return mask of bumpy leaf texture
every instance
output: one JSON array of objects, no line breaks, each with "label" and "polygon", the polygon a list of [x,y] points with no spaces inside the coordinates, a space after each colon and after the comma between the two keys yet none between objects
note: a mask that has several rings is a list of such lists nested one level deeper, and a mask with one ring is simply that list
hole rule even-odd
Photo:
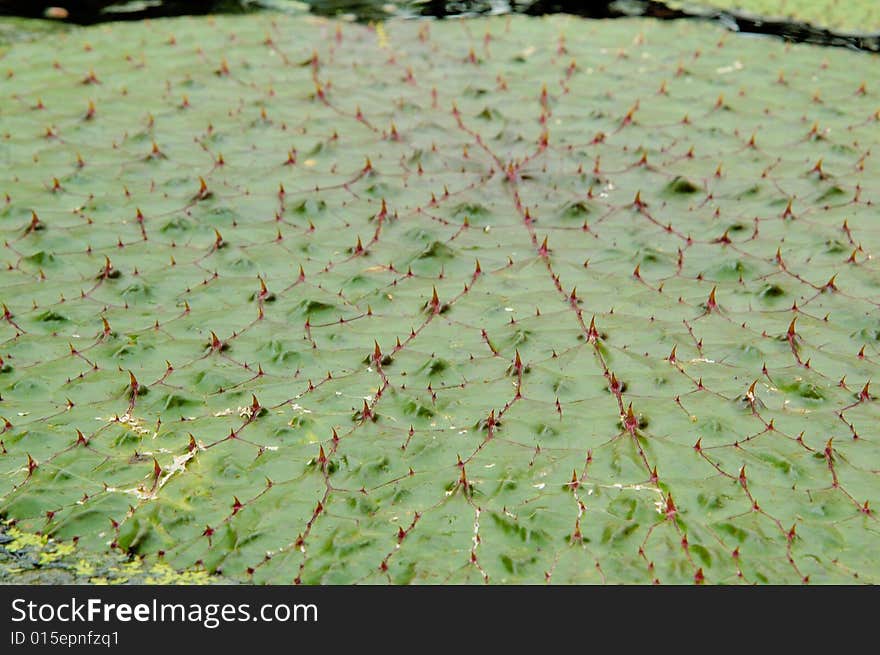
[{"label": "bumpy leaf texture", "polygon": [[0,511],[22,531],[38,532],[89,553],[120,552],[256,583],[635,583],[876,582],[880,457],[875,379],[880,358],[880,230],[876,221],[879,107],[875,56],[736,36],[702,24],[512,17],[442,22],[394,21],[369,27],[311,18],[263,15],[230,19],[183,19],[77,29],[52,42],[13,45],[2,61],[2,255]]}]

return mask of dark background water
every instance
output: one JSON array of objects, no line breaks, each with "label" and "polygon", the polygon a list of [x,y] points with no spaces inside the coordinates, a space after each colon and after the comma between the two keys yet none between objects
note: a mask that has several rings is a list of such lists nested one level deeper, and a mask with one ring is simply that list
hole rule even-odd
[{"label": "dark background water", "polygon": [[307,6],[314,13],[327,16],[347,15],[361,21],[380,20],[393,16],[438,18],[512,12],[533,15],[564,13],[599,19],[632,16],[643,16],[666,20],[675,19],[712,21],[732,31],[760,34],[792,41],[870,52],[880,52],[880,34],[844,34],[798,21],[773,20],[743,13],[706,8],[685,10],[672,9],[661,0],[400,0],[393,2],[382,0],[264,0],[0,0],[0,14],[37,18],[53,15],[56,20],[81,24],[118,20],[136,20],[169,16],[215,13],[245,13],[270,9],[279,10]]},{"label": "dark background water", "polygon": [[[0,0],[0,14],[34,17],[44,17],[50,7],[63,8],[68,15],[58,17],[64,20],[84,24],[112,20],[135,20],[152,17],[217,13],[242,13],[261,10],[267,7],[283,9],[285,4],[296,4],[286,0],[11,0]],[[380,19],[392,13],[402,13],[410,15],[435,15],[460,14],[472,11],[481,13],[491,11],[494,5],[500,5],[507,10],[517,9],[516,5],[526,5],[532,3],[514,0],[497,2],[486,0],[455,1],[441,0],[402,0],[393,4],[397,8],[396,12],[390,12],[382,6],[390,4],[379,0],[305,0],[313,12],[326,15],[352,14],[361,20]],[[604,0],[588,0],[577,4],[594,5],[608,5]]]},{"label": "dark background water", "polygon": [[[527,14],[570,13],[593,18],[606,18],[634,14],[680,14],[666,9],[662,2],[647,0],[400,0],[393,2],[382,0],[304,0],[313,13],[330,16],[348,14],[359,20],[378,20],[392,15],[440,17],[514,12]],[[86,24],[111,20],[135,20],[152,17],[215,13],[244,13],[268,8],[283,9],[285,5],[298,4],[289,0],[0,0],[0,14],[23,16],[36,18],[45,17],[49,8],[62,8],[64,12],[54,14],[56,18],[70,22]]]}]

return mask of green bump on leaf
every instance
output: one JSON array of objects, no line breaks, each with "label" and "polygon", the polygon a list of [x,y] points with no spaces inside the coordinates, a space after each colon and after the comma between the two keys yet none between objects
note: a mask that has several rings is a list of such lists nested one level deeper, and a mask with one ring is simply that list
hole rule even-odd
[{"label": "green bump on leaf", "polygon": [[664,191],[670,195],[688,195],[696,193],[700,190],[698,186],[685,177],[677,176],[665,186]]}]

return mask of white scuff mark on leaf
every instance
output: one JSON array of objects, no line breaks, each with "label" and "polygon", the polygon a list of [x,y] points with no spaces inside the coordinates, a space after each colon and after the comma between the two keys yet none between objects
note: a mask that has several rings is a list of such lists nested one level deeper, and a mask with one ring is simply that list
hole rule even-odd
[{"label": "white scuff mark on leaf", "polygon": [[[121,424],[133,432],[140,435],[150,434],[152,431],[143,425],[143,420],[126,412],[126,413],[120,416],[108,417],[96,417],[96,420],[105,422]],[[153,438],[157,437],[157,433],[153,433]]]},{"label": "white scuff mark on leaf", "polygon": [[715,73],[722,74],[728,74],[737,71],[742,70],[744,67],[742,63],[737,59],[732,65],[717,68]]},{"label": "white scuff mark on leaf", "polygon": [[172,463],[163,469],[159,477],[154,484],[149,489],[142,485],[129,489],[117,489],[108,487],[107,491],[120,491],[123,493],[134,495],[140,500],[151,500],[156,498],[158,493],[173,476],[177,474],[185,471],[187,463],[194,458],[200,448],[196,448],[181,455],[174,457]]}]

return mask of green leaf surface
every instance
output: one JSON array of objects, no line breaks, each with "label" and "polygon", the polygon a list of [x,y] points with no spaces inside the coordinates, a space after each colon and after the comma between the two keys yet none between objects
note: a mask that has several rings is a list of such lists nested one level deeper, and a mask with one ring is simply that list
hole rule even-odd
[{"label": "green leaf surface", "polygon": [[109,551],[257,583],[634,583],[877,582],[879,410],[871,384],[880,360],[880,299],[876,55],[739,37],[700,23],[512,17],[436,22],[396,21],[366,26],[306,17],[256,15],[100,25],[10,47],[2,59],[0,126],[0,229],[3,275],[0,290],[0,512],[17,527],[97,555]]}]

